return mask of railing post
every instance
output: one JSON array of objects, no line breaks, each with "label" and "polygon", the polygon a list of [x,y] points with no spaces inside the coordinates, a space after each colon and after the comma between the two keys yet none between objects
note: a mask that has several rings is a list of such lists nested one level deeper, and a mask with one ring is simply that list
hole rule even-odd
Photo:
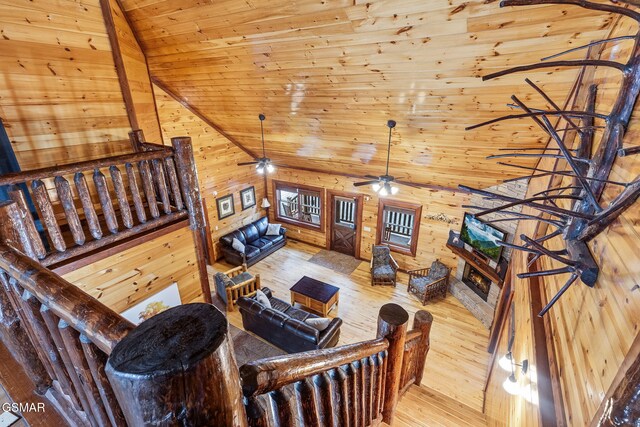
[{"label": "railing post", "polygon": [[401,378],[406,335],[409,316],[405,309],[396,304],[390,303],[381,307],[378,318],[377,335],[378,338],[386,338],[389,342],[389,346],[387,352],[387,369],[385,383],[383,412],[382,410],[383,420],[388,424],[392,424],[398,399]]},{"label": "railing post", "polygon": [[420,330],[421,334],[416,353],[415,353],[418,358],[415,365],[416,372],[414,384],[420,385],[423,376],[426,358],[430,348],[430,333],[433,320],[433,316],[428,311],[420,310],[414,315],[413,328],[415,330]]},{"label": "railing post", "polygon": [[128,424],[134,426],[205,425],[247,427],[247,421],[237,366],[225,316],[211,304],[195,303],[174,307],[155,316],[141,324],[115,346],[107,362],[106,372]]},{"label": "railing post", "polygon": [[0,202],[0,242],[17,250],[22,252],[31,258],[37,260],[38,258],[29,235],[22,211],[15,201],[7,201],[5,202]]},{"label": "railing post", "polygon": [[144,135],[142,129],[137,129],[129,132],[129,138],[132,148],[134,152],[140,152],[145,151],[142,145],[145,141]]},{"label": "railing post", "polygon": [[199,184],[191,140],[189,137],[175,137],[171,139],[174,150],[174,157],[185,201],[189,214],[189,218],[196,248],[196,253],[203,295],[205,302],[212,303],[211,293],[207,270],[206,266],[208,261],[211,257],[209,253],[207,233],[206,229],[207,219],[204,213],[203,205],[200,193]]}]

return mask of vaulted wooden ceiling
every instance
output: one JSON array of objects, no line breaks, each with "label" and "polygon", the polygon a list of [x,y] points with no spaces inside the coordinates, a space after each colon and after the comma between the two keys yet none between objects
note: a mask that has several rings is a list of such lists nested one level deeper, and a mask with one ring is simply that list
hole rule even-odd
[{"label": "vaulted wooden ceiling", "polygon": [[[266,113],[265,130],[267,153],[276,163],[333,172],[380,175],[384,172],[387,136],[386,120],[395,119],[398,123],[393,139],[391,173],[413,182],[449,186],[461,183],[482,187],[493,185],[501,179],[522,175],[522,170],[499,166],[484,157],[497,152],[498,148],[532,146],[547,141],[530,121],[512,122],[465,133],[464,127],[509,112],[506,104],[513,93],[541,108],[546,104],[524,83],[522,74],[482,83],[480,76],[503,68],[536,62],[546,55],[605,37],[613,16],[570,6],[550,6],[501,9],[496,1],[424,0],[243,0],[122,0],[122,4],[146,53],[152,77],[224,130],[230,137],[256,154],[261,152],[258,113]],[[549,70],[526,74],[562,105],[577,75],[577,69],[561,69],[549,76]],[[583,58],[584,51],[565,56],[565,60]],[[536,160],[523,159],[517,163],[532,166]]]}]

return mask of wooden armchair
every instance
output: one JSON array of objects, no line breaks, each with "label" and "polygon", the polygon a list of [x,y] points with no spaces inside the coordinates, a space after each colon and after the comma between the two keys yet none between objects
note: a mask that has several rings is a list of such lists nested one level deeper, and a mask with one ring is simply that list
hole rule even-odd
[{"label": "wooden armchair", "polygon": [[408,293],[415,295],[420,301],[422,305],[426,305],[427,301],[439,296],[445,297],[447,291],[450,269],[436,259],[429,268],[412,270],[408,271],[409,275]]},{"label": "wooden armchair", "polygon": [[384,245],[373,245],[372,250],[372,257],[370,265],[371,277],[371,282],[372,286],[379,285],[384,285],[395,286],[396,284],[398,265],[391,255],[389,246]]},{"label": "wooden armchair", "polygon": [[237,306],[236,302],[241,297],[250,297],[254,295],[258,289],[261,289],[261,283],[259,274],[254,275],[248,272],[246,263],[225,272],[217,272],[214,277],[217,294],[226,305],[228,311],[235,311]]}]

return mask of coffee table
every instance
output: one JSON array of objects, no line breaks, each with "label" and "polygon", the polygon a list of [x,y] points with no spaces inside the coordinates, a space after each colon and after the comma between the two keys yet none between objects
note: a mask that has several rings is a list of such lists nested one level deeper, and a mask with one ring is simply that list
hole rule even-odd
[{"label": "coffee table", "polygon": [[325,318],[329,311],[338,305],[339,299],[339,288],[309,277],[304,275],[297,283],[290,288],[291,298],[291,304],[299,303],[309,308],[314,311],[321,313]]}]

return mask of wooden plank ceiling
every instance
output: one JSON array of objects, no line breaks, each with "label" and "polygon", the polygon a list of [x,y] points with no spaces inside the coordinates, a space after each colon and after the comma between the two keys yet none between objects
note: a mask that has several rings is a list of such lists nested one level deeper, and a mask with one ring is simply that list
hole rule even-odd
[{"label": "wooden plank ceiling", "polygon": [[[539,107],[546,105],[523,83],[524,75],[516,75],[482,83],[479,76],[507,67],[537,62],[541,57],[606,36],[613,17],[570,6],[550,6],[500,9],[496,1],[424,0],[387,0],[363,2],[350,0],[121,0],[146,54],[153,78],[195,108],[236,141],[253,152],[260,153],[260,129],[257,113],[266,113],[265,132],[267,153],[276,163],[331,172],[382,175],[386,159],[387,119],[395,119],[398,123],[393,139],[390,173],[412,182],[448,186],[463,184],[485,187],[507,177],[521,176],[521,170],[499,166],[484,157],[497,152],[498,148],[536,146],[547,141],[531,123],[525,120],[465,133],[465,126],[509,112],[506,104],[513,93]],[[576,69],[563,69],[549,75],[547,71],[526,74],[562,105],[578,73]],[[564,57],[571,60],[583,57],[584,51]],[[532,166],[535,161],[527,158],[517,163]]]}]

